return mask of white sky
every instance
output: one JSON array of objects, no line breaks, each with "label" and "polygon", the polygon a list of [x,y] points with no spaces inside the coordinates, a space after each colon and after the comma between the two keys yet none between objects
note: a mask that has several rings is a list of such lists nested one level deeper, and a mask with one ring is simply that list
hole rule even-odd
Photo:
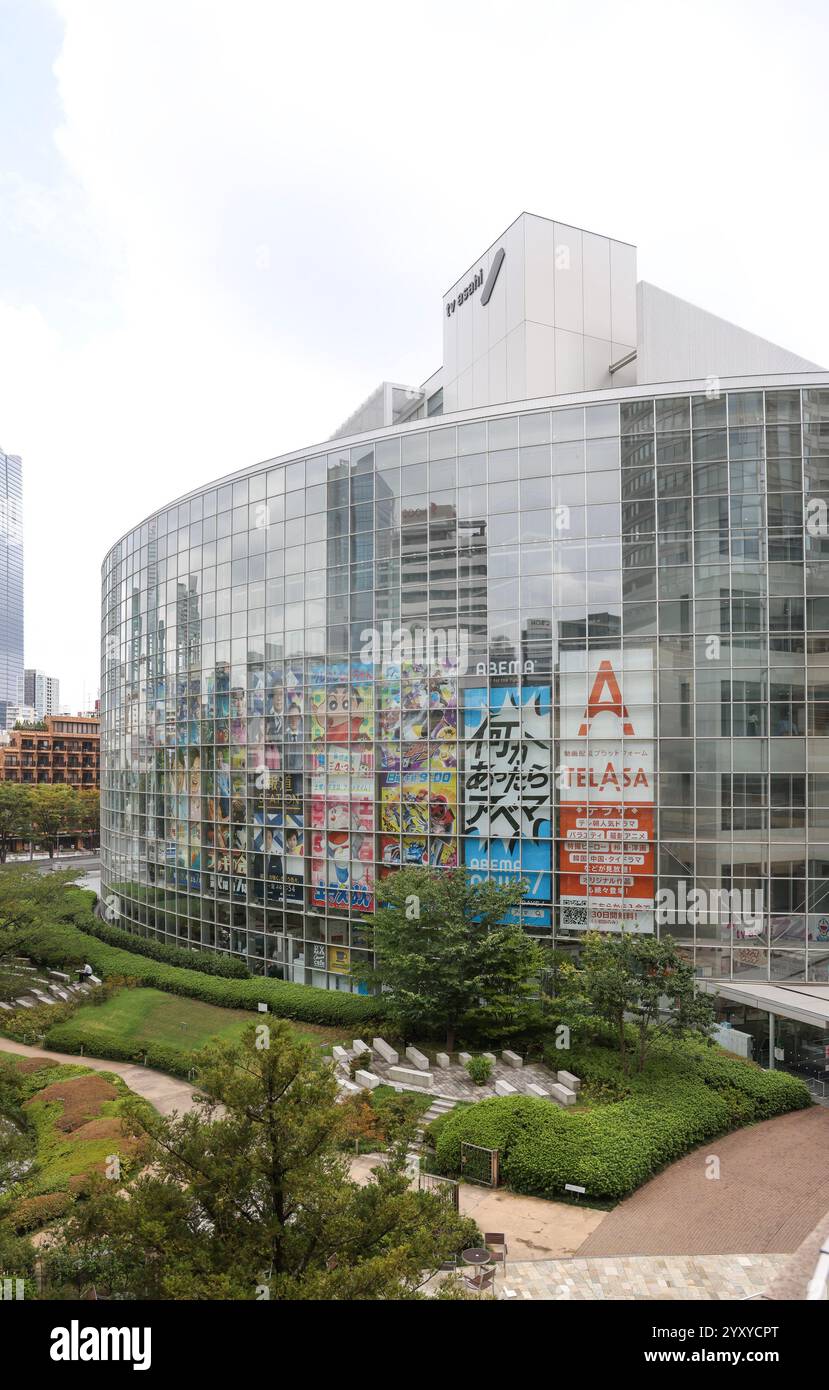
[{"label": "white sky", "polygon": [[822,364],[829,364],[828,192],[826,147],[828,10],[823,0],[675,0],[618,2],[429,0],[414,6],[366,1],[292,5],[276,0],[0,0],[0,446],[24,459],[26,571],[26,661],[61,677],[61,701],[76,710],[98,694],[99,564],[112,542],[149,512],[216,475],[327,437],[383,377],[417,384],[441,363],[441,293],[523,208],[638,244],[640,276]]}]

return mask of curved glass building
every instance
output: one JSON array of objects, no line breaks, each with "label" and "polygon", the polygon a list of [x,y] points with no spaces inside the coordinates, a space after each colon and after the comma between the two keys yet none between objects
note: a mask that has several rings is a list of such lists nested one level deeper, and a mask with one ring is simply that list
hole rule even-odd
[{"label": "curved glass building", "polygon": [[385,382],[332,440],[215,481],[150,516],[110,549],[102,570],[102,850],[104,895],[123,924],[167,941],[242,954],[255,972],[346,991],[386,874],[402,863],[525,880],[521,920],[527,931],[575,950],[586,929],[672,933],[712,989],[829,983],[829,376],[816,366],[636,279],[634,247],[524,213],[443,297],[444,366],[417,391]]}]

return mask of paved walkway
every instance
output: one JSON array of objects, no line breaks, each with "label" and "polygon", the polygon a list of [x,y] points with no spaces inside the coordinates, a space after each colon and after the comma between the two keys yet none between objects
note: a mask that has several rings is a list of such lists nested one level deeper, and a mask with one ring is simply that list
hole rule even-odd
[{"label": "paved walkway", "polygon": [[742,1300],[759,1296],[771,1285],[789,1260],[788,1256],[779,1254],[741,1255],[599,1258],[564,1260],[542,1260],[508,1263],[505,1273],[497,1276],[496,1295],[501,1298],[515,1297],[522,1300],[615,1300],[620,1301],[643,1300],[685,1301],[690,1300]]},{"label": "paved walkway", "polygon": [[[513,1261],[532,1261],[573,1255],[587,1237],[607,1216],[604,1212],[572,1204],[563,1204],[513,1193],[505,1189],[494,1190],[465,1183],[460,1184],[460,1211],[474,1218],[481,1232],[502,1232],[506,1238],[511,1271]],[[356,1182],[368,1182],[372,1168],[383,1162],[383,1154],[362,1155],[352,1160],[351,1175]]]},{"label": "paved walkway", "polygon": [[34,1048],[10,1039],[0,1037],[0,1051],[17,1054],[28,1057],[38,1057],[65,1064],[79,1064],[95,1070],[108,1071],[119,1075],[132,1090],[149,1101],[160,1114],[168,1115],[175,1111],[182,1114],[194,1108],[195,1086],[158,1071],[140,1065],[51,1051],[41,1048]]},{"label": "paved walkway", "polygon": [[[679,1255],[715,1255],[793,1252],[829,1210],[829,1109],[816,1106],[749,1127],[712,1141],[675,1163],[611,1211],[580,1247],[578,1256]],[[711,1156],[719,1161],[719,1178],[706,1177]]]}]

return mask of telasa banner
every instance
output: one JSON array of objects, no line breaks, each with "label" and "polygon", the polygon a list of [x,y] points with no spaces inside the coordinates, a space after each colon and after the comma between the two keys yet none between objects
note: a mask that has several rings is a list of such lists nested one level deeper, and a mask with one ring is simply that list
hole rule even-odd
[{"label": "telasa banner", "polygon": [[563,652],[560,659],[561,745],[557,780],[559,791],[559,855],[561,927],[652,933],[654,896],[654,684],[653,653],[649,648],[618,651]]}]

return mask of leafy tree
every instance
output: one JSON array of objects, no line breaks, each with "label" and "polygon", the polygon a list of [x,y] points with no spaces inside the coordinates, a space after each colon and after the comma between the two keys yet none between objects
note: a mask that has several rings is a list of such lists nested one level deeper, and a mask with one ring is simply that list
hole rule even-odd
[{"label": "leafy tree", "polygon": [[[636,1060],[638,1072],[643,1070],[648,1050],[656,1037],[669,1034],[680,1036],[695,1032],[707,1037],[713,1024],[714,1006],[709,997],[697,992],[692,968],[680,954],[672,938],[623,933],[617,936],[604,936],[594,932],[586,938],[581,957],[580,983],[590,1013],[606,1019],[615,1030],[624,1071],[631,1069],[626,1024],[632,1022],[636,1032]],[[667,998],[671,1012],[664,1012],[662,1006]]]},{"label": "leafy tree", "polygon": [[19,839],[28,839],[31,834],[31,796],[29,787],[11,782],[0,782],[0,863],[5,863],[9,850],[14,842]]},{"label": "leafy tree", "polygon": [[77,798],[72,788],[59,784],[44,784],[31,787],[31,821],[34,834],[46,843],[50,858],[54,857],[55,848],[60,834],[76,827],[78,813],[76,807]]},{"label": "leafy tree", "polygon": [[452,872],[409,867],[385,878],[382,885],[384,905],[378,909],[370,934],[378,963],[375,969],[360,965],[353,969],[357,977],[386,988],[390,1014],[405,1037],[443,1033],[447,1051],[452,1051],[459,1030],[503,1037],[522,1029],[538,1006],[532,999],[545,958],[542,948],[517,925],[503,925],[503,917],[521,902],[523,889],[520,881],[499,884],[491,880],[473,884],[463,870]]},{"label": "leafy tree", "polygon": [[112,1295],[137,1299],[254,1299],[269,1295],[271,1299],[412,1299],[430,1273],[477,1235],[474,1223],[446,1208],[433,1194],[412,1190],[405,1175],[405,1142],[393,1144],[387,1161],[364,1187],[349,1180],[348,1158],[340,1149],[350,1129],[336,1100],[337,1084],[331,1068],[281,1020],[269,1021],[269,1047],[257,1048],[257,1027],[252,1026],[237,1045],[217,1044],[201,1053],[199,1081],[205,1092],[194,1111],[182,1117],[148,1117],[137,1105],[130,1110],[130,1128],[145,1140],[146,1167],[130,1188],[127,1202],[102,1180],[64,1228],[55,1259],[57,1273],[74,1268],[76,1288],[106,1279]]},{"label": "leafy tree", "polygon": [[94,843],[94,838],[99,834],[100,820],[100,796],[97,789],[83,789],[76,796],[76,822],[75,826],[84,839],[89,839],[90,845]]},{"label": "leafy tree", "polygon": [[0,958],[10,954],[25,953],[27,936],[42,926],[52,924],[67,912],[65,889],[77,878],[77,871],[68,869],[44,873],[30,867],[13,865],[0,872]]}]

